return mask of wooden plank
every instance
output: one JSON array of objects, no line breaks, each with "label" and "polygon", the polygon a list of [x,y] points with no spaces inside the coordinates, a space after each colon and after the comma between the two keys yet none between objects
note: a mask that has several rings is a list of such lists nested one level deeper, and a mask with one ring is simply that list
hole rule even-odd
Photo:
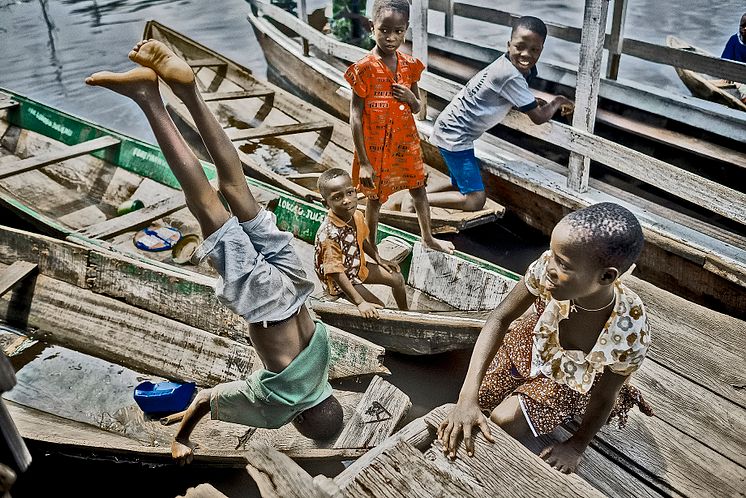
[{"label": "wooden plank", "polygon": [[425,498],[458,496],[487,498],[489,495],[481,490],[455,479],[435,466],[424,457],[420,451],[404,441],[398,441],[394,446],[385,450],[355,477],[354,481],[344,488],[342,495],[347,498],[379,497],[394,498]]},{"label": "wooden plank", "polygon": [[213,57],[204,57],[206,58],[194,59],[186,59],[188,64],[193,68],[211,67],[220,66],[226,66],[227,64],[223,61],[217,58]]},{"label": "wooden plank", "polygon": [[40,168],[45,166],[83,155],[108,147],[119,144],[120,140],[112,136],[108,135],[67,147],[63,149],[16,161],[7,162],[0,165],[0,179],[5,178],[27,171]]},{"label": "wooden plank", "polygon": [[[592,134],[594,130],[598,97],[600,75],[608,5],[606,0],[586,0],[580,50],[580,58],[575,97],[575,109],[573,115],[573,127]],[[578,192],[587,192],[590,167],[590,158],[573,152],[570,156],[568,170],[568,187]]]},{"label": "wooden plank", "polygon": [[7,99],[0,99],[0,111],[4,110],[11,109],[18,107],[19,104],[15,101]]},{"label": "wooden plank", "polygon": [[78,245],[42,235],[34,234],[8,227],[0,227],[0,263],[10,265],[19,260],[27,261],[36,264],[40,273],[80,287],[86,287],[88,250]]},{"label": "wooden plank", "polygon": [[[453,0],[444,0],[444,35],[447,37],[453,37],[454,31],[454,4]],[[429,8],[435,8],[432,4]]]},{"label": "wooden plank", "polygon": [[513,287],[516,282],[496,273],[458,258],[424,248],[420,243],[415,243],[412,256],[412,262],[407,283],[413,287],[424,291],[430,295],[451,305],[460,310],[490,310],[495,308]]},{"label": "wooden plank", "polygon": [[185,495],[180,495],[176,498],[229,498],[211,485],[207,483],[202,483],[196,486],[188,488]]},{"label": "wooden plank", "polygon": [[[17,470],[24,472],[30,465],[32,461],[31,455],[8,409],[4,400],[0,397],[0,440],[2,440],[2,446],[7,449]],[[11,461],[4,461],[5,464],[11,464]]]},{"label": "wooden plank", "polygon": [[614,6],[608,50],[609,52],[607,66],[607,78],[615,80],[617,79],[623,44],[624,29],[626,18],[627,0],[613,0]]},{"label": "wooden plank", "polygon": [[355,411],[352,418],[344,428],[333,447],[338,448],[369,448],[381,443],[391,434],[398,423],[410,407],[411,403],[408,396],[396,387],[380,377],[376,376],[371,382]]},{"label": "wooden plank", "polygon": [[[117,300],[40,275],[37,279],[33,294],[28,300],[1,298],[0,313],[11,324],[37,329],[37,333],[44,334],[46,340],[116,363],[124,364],[148,373],[172,378],[177,374],[176,380],[193,380],[202,385],[210,386],[228,379],[241,379],[262,366],[261,361],[251,347],[123,303]],[[18,317],[23,317],[24,323],[18,323]]]},{"label": "wooden plank", "polygon": [[242,91],[220,92],[208,92],[202,93],[202,97],[205,102],[213,102],[251,98],[260,98],[274,95],[274,91],[264,88],[249,90]]},{"label": "wooden plank", "polygon": [[226,131],[231,141],[235,141],[255,139],[285,135],[312,132],[324,132],[331,133],[334,125],[326,121],[315,121],[306,123],[299,123],[288,125],[268,126],[246,129],[227,129]]},{"label": "wooden plank", "polygon": [[172,196],[156,203],[138,210],[86,227],[78,232],[85,237],[101,239],[111,238],[121,234],[147,225],[153,221],[161,218],[177,211],[185,207],[186,203],[183,191],[179,192]]},{"label": "wooden plank", "polygon": [[25,261],[15,261],[0,274],[0,296],[2,296],[17,284],[31,274],[36,272],[38,266],[37,264]]},{"label": "wooden plank", "polygon": [[246,455],[249,463],[246,469],[253,479],[260,491],[262,498],[318,498],[330,497],[331,495],[317,488],[312,477],[296,463],[287,456],[269,446],[257,445],[252,445],[246,448]]},{"label": "wooden plank", "polygon": [[[411,11],[412,41],[412,55],[423,63],[426,69],[428,66],[428,10],[429,0],[414,0]],[[419,88],[419,95],[421,107],[416,116],[418,120],[426,119],[428,110],[427,99],[427,93]]]}]

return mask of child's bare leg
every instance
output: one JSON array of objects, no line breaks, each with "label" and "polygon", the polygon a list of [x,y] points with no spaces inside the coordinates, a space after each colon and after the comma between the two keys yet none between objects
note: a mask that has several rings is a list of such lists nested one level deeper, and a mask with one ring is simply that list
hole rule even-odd
[{"label": "child's bare leg", "polygon": [[428,202],[428,196],[425,187],[423,186],[415,189],[411,189],[410,192],[414,201],[415,210],[417,214],[421,232],[422,241],[425,246],[435,250],[451,254],[453,253],[455,246],[449,241],[445,241],[439,240],[433,237],[431,228],[430,209]]},{"label": "child's bare leg", "polygon": [[186,143],[165,109],[159,92],[156,73],[147,68],[137,68],[124,73],[100,72],[93,74],[85,80],[86,84],[94,86],[102,86],[128,97],[135,101],[143,111],[153,131],[167,162],[182,188],[185,194],[187,206],[197,219],[205,236],[210,235],[223,225],[229,216],[206,177],[199,161]]},{"label": "child's bare leg", "polygon": [[180,465],[191,463],[193,459],[193,451],[198,445],[191,442],[189,437],[199,421],[210,412],[210,403],[211,389],[206,389],[199,392],[186,411],[171,446],[172,452],[172,457]]},{"label": "child's bare leg", "polygon": [[183,102],[192,116],[203,141],[217,169],[219,182],[219,188],[229,205],[231,210],[240,222],[251,220],[258,214],[259,206],[251,193],[246,181],[237,151],[221,126],[203,100],[196,86],[193,72],[190,66],[164,44],[155,40],[146,40],[137,44],[129,54],[129,58],[137,63],[154,70]]},{"label": "child's bare leg", "polygon": [[365,281],[368,284],[382,284],[391,287],[393,295],[399,309],[404,310],[409,310],[408,306],[405,283],[403,276],[400,272],[393,273],[376,264],[368,264],[367,266],[369,273]]},{"label": "child's bare leg", "polygon": [[510,396],[501,402],[490,414],[490,419],[514,438],[519,439],[532,434],[531,430],[526,420],[520,405],[518,396]]},{"label": "child's bare leg", "polygon": [[449,190],[451,191],[431,192],[426,195],[430,206],[454,209],[470,212],[482,210],[486,202],[486,195],[485,191],[476,191],[463,194],[457,190]]},{"label": "child's bare leg", "polygon": [[385,304],[375,295],[362,284],[355,284],[354,287],[355,289],[365,301],[371,303],[379,305],[382,307],[385,307]]},{"label": "child's bare leg", "polygon": [[365,216],[366,225],[368,226],[369,232],[368,240],[373,247],[377,247],[377,230],[381,206],[381,202],[377,199],[368,198],[366,205]]}]

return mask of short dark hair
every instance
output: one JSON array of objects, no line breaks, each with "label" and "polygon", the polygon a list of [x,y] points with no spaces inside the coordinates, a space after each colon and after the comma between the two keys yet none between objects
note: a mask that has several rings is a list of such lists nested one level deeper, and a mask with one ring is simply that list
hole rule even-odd
[{"label": "short dark hair", "polygon": [[544,22],[539,18],[531,16],[524,16],[515,21],[512,27],[511,34],[511,38],[517,30],[520,26],[539,35],[544,40],[546,40],[547,34],[547,28]]},{"label": "short dark hair", "polygon": [[410,5],[408,0],[375,0],[372,10],[371,19],[373,22],[384,10],[391,10],[399,12],[405,16],[409,21],[410,13]]},{"label": "short dark hair", "polygon": [[567,223],[571,228],[570,236],[576,242],[583,245],[588,249],[601,267],[615,267],[620,273],[624,273],[636,260],[641,252],[644,242],[644,238],[641,226],[634,214],[627,209],[617,204],[606,202],[589,206],[571,213],[563,218],[560,223]]},{"label": "short dark hair", "polygon": [[343,426],[343,410],[341,405],[337,399],[331,394],[329,397],[317,405],[302,412],[293,419],[292,424],[301,434],[310,439],[323,441],[330,439],[339,433]]},{"label": "short dark hair", "polygon": [[345,170],[338,168],[330,168],[322,173],[319,177],[317,183],[317,188],[322,197],[322,198],[326,198],[326,194],[328,190],[327,186],[330,181],[340,176],[345,176],[350,178],[349,174]]}]

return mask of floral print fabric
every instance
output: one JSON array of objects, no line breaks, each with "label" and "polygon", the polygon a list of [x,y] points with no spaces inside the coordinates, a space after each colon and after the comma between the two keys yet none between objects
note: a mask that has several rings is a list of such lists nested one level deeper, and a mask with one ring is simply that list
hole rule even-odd
[{"label": "floral print fabric", "polygon": [[640,298],[618,280],[614,283],[615,301],[613,310],[589,355],[579,350],[566,350],[561,347],[559,339],[559,322],[567,318],[570,312],[570,301],[556,301],[546,289],[546,271],[551,251],[545,251],[527,270],[524,279],[527,289],[541,300],[545,307],[534,328],[530,376],[543,375],[582,394],[589,392],[597,375],[607,366],[611,371],[621,375],[629,375],[639,368],[646,354],[651,339],[644,306]]}]

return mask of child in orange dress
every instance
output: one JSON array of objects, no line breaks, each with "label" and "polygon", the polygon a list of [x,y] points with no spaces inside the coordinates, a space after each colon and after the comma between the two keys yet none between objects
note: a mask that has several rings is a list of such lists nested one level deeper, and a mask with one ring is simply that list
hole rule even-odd
[{"label": "child in orange dress", "polygon": [[375,0],[370,29],[377,45],[370,53],[350,67],[344,75],[353,90],[350,121],[356,150],[353,163],[353,184],[368,197],[365,216],[371,244],[375,248],[379,213],[382,205],[392,193],[408,188],[413,198],[424,246],[452,254],[454,247],[452,243],[435,239],[431,233],[430,211],[425,188],[425,174],[418,133],[412,114],[420,111],[417,83],[424,68],[422,62],[397,50],[404,40],[409,18],[409,2],[405,0]]},{"label": "child in orange dress", "polygon": [[[480,430],[489,441],[493,441],[484,414],[515,438],[550,433],[561,424],[577,416],[583,419],[574,435],[564,442],[545,448],[541,455],[550,465],[565,473],[573,472],[583,452],[601,427],[615,416],[623,426],[631,408],[636,404],[646,416],[653,413],[636,388],[627,383],[629,376],[639,368],[646,355],[651,339],[644,306],[640,298],[619,279],[632,265],[642,249],[643,235],[638,220],[626,209],[613,203],[601,203],[574,212],[562,219],[553,230],[549,249],[530,265],[524,277],[489,317],[478,338],[457,404],[440,426],[438,435],[446,451],[454,458],[462,433],[468,455],[474,455],[473,430]],[[523,315],[533,303],[531,312]]]}]

